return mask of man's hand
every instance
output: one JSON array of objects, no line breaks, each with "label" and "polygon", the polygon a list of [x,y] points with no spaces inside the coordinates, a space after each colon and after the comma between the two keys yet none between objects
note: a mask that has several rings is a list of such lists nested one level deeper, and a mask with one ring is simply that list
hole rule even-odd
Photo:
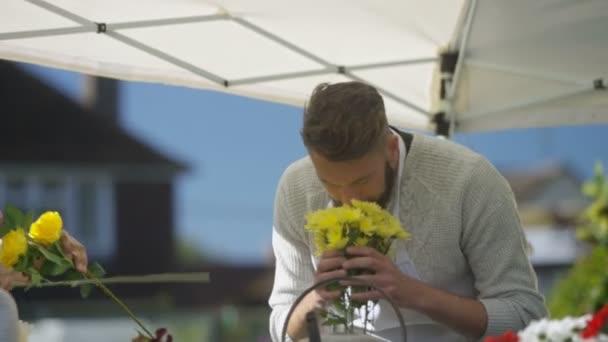
[{"label": "man's hand", "polygon": [[[458,296],[443,290],[434,288],[420,281],[403,274],[388,257],[369,247],[349,247],[346,254],[351,258],[343,263],[343,268],[347,270],[354,269],[367,269],[376,273],[369,275],[361,275],[356,277],[380,289],[399,307],[412,309],[422,313],[436,321],[448,326],[464,335],[479,338],[484,334],[488,319],[484,306],[477,299]],[[370,291],[352,294],[353,299],[362,301],[371,300],[377,300],[382,298],[380,291],[374,289]],[[354,282],[346,285],[361,285]]]},{"label": "man's hand", "polygon": [[65,255],[73,261],[77,270],[82,273],[87,272],[88,262],[87,254],[84,246],[78,241],[70,235],[63,229],[60,240],[60,244],[63,251]]},{"label": "man's hand", "polygon": [[22,273],[11,270],[5,270],[3,267],[0,271],[0,288],[1,288],[7,291],[11,291],[15,286],[26,285],[30,283],[30,279]]},{"label": "man's hand", "polygon": [[[307,295],[299,304],[294,311],[288,325],[288,335],[295,340],[305,337],[305,324],[306,314],[311,311],[319,311],[323,309],[325,304],[337,299],[340,295],[340,290],[331,291],[324,288],[316,288]],[[314,283],[317,284],[320,282],[334,278],[346,276],[346,271],[342,269],[342,265],[346,259],[342,254],[336,251],[327,251],[321,255],[314,278]]]},{"label": "man's hand", "polygon": [[[343,269],[342,266],[346,259],[342,253],[335,251],[326,251],[321,255],[315,275],[315,284],[335,278],[346,276],[346,270]],[[337,299],[340,295],[340,290],[331,291],[324,288],[317,288],[313,291],[317,293],[324,303],[330,302]]]},{"label": "man's hand", "polygon": [[[361,246],[354,246],[348,248],[346,252],[350,259],[344,261],[342,265],[345,270],[364,269],[371,271],[372,274],[364,274],[355,277],[375,286],[375,288],[365,292],[352,293],[352,299],[364,302],[368,300],[376,301],[383,298],[382,294],[378,289],[382,290],[397,306],[404,308],[412,308],[416,307],[415,300],[420,299],[418,295],[421,284],[416,280],[405,275],[398,269],[390,258],[369,247]],[[357,282],[343,282],[343,285],[362,285]]]}]

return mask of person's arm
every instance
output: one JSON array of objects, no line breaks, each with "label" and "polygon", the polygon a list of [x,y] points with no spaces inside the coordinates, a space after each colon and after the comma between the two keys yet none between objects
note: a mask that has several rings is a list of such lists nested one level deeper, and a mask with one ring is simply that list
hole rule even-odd
[{"label": "person's arm", "polygon": [[487,312],[488,319],[485,336],[499,335],[508,330],[518,331],[524,328],[531,320],[545,317],[547,312],[543,296],[538,292],[536,275],[527,256],[527,243],[521,224],[514,196],[508,183],[492,165],[484,159],[480,159],[469,178],[469,182],[464,191],[462,202],[462,219],[463,231],[460,243],[475,278],[475,286],[479,293],[478,297]]},{"label": "person's arm", "polygon": [[[533,319],[539,319],[547,314],[543,297],[537,290],[536,277],[526,255],[526,244],[512,192],[503,177],[485,160],[479,160],[463,190],[462,205],[462,217],[463,231],[460,243],[475,278],[475,286],[479,294],[476,299],[462,297],[430,286],[401,273],[389,258],[367,247],[350,247],[346,252],[351,256],[359,256],[343,263],[346,269],[366,268],[375,270],[375,274],[359,276],[382,290],[400,307],[416,310],[445,325],[463,334],[477,338],[498,335],[508,330],[519,331]],[[362,300],[383,298],[377,290],[353,295],[353,299]]]},{"label": "person's arm", "polygon": [[[352,258],[343,263],[343,268],[348,269],[359,269],[363,268],[373,270],[375,274],[356,276],[370,283],[384,292],[397,306],[421,312],[432,319],[445,325],[464,335],[478,338],[483,335],[486,327],[487,315],[484,307],[479,300],[458,296],[440,289],[437,289],[404,274],[397,268],[390,258],[369,247],[359,246],[361,247],[348,247],[347,252]],[[352,294],[352,300],[382,300],[383,296],[379,291],[373,290],[366,292]],[[348,284],[355,286],[357,282],[349,283]]]},{"label": "person's arm", "polygon": [[[271,338],[275,342],[281,341],[281,334],[288,313],[298,296],[314,283],[314,270],[310,253],[303,237],[303,227],[296,227],[287,212],[291,200],[286,194],[285,178],[281,178],[275,199],[273,225],[272,242],[275,259],[275,272],[273,288],[269,300],[269,304],[272,309],[269,322]],[[289,323],[288,335],[297,339],[301,336],[304,330],[306,309],[314,303],[315,298],[309,296],[297,309],[292,316]]]}]

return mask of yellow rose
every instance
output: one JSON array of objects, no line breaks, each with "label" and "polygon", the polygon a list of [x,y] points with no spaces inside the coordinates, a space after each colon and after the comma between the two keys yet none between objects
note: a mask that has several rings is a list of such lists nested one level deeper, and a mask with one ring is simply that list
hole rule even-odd
[{"label": "yellow rose", "polygon": [[41,215],[36,222],[33,223],[30,228],[29,235],[34,241],[43,245],[48,245],[53,243],[57,241],[60,237],[62,232],[63,222],[61,217],[58,212],[52,212],[48,211]]},{"label": "yellow rose", "polygon": [[18,261],[20,256],[25,254],[27,251],[27,242],[24,230],[20,227],[7,233],[2,240],[2,244],[0,250],[0,263],[9,269],[13,267]]}]

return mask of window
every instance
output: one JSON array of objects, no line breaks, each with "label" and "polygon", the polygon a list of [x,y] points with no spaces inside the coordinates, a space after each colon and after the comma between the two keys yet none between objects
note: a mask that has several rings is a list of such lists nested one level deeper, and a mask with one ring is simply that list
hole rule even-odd
[{"label": "window", "polygon": [[113,189],[110,177],[98,173],[82,172],[69,175],[61,174],[48,174],[38,175],[14,173],[10,174],[0,174],[0,207],[10,204],[24,211],[33,211],[36,216],[47,210],[59,211],[62,215],[64,222],[64,228],[85,245],[90,256],[94,258],[102,258],[111,256],[114,252],[115,244],[113,198]]},{"label": "window", "polygon": [[10,204],[24,211],[28,206],[28,200],[27,195],[28,191],[26,179],[21,178],[12,177],[8,178],[5,184],[5,188],[6,198],[10,198]]}]

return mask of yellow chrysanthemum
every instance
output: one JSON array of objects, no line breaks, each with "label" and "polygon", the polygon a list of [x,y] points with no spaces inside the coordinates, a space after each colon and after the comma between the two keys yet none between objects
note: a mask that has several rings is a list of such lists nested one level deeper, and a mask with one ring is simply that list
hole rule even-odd
[{"label": "yellow chrysanthemum", "polygon": [[379,214],[383,212],[383,210],[377,203],[371,202],[360,201],[356,200],[352,200],[351,203],[354,207],[359,209],[365,214],[368,216],[372,216],[376,214]]},{"label": "yellow chrysanthemum", "polygon": [[313,238],[316,248],[316,254],[319,255],[328,250],[341,250],[349,245],[366,246],[374,239],[376,248],[380,248],[386,244],[390,244],[390,240],[394,238],[405,238],[409,236],[402,228],[398,220],[385,210],[375,203],[353,200],[350,206],[345,206],[323,209],[308,214],[305,228],[313,234]]},{"label": "yellow chrysanthemum", "polygon": [[326,239],[325,234],[321,234],[319,233],[314,235],[314,239],[316,250],[316,255],[318,256],[320,255],[327,250],[327,243]]},{"label": "yellow chrysanthemum", "polygon": [[36,222],[33,223],[30,228],[29,235],[34,241],[43,245],[48,245],[58,241],[61,235],[63,226],[63,222],[61,217],[58,212],[53,212],[49,211],[41,215]]},{"label": "yellow chrysanthemum", "polygon": [[375,226],[373,222],[370,218],[366,217],[364,217],[360,220],[359,224],[359,228],[362,233],[368,236],[374,235],[373,234],[375,230]]},{"label": "yellow chrysanthemum", "polygon": [[369,239],[365,237],[359,237],[354,241],[355,246],[367,246]]},{"label": "yellow chrysanthemum", "polygon": [[358,222],[361,218],[362,217],[362,213],[360,209],[351,207],[340,207],[341,210],[338,213],[338,220],[343,223],[354,223]]},{"label": "yellow chrysanthemum", "polygon": [[327,228],[326,235],[328,244],[331,244],[343,238],[343,231],[342,227],[338,226],[332,226]]},{"label": "yellow chrysanthemum", "polygon": [[0,263],[9,269],[13,267],[18,261],[20,256],[25,254],[27,251],[27,242],[24,230],[20,227],[7,233],[2,240],[2,244],[0,250]]},{"label": "yellow chrysanthemum", "polygon": [[345,248],[349,240],[347,236],[343,238],[339,238],[332,240],[328,241],[326,250],[341,250]]}]

